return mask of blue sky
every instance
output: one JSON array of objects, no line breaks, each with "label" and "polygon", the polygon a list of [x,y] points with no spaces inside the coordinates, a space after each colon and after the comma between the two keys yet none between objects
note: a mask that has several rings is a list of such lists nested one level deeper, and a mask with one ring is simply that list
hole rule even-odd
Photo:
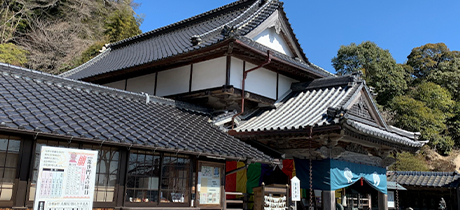
[{"label": "blue sky", "polygon": [[[364,0],[284,0],[284,8],[296,35],[306,55],[310,61],[334,73],[335,71],[331,65],[331,60],[336,54],[341,45],[348,45],[353,42],[358,44],[368,40],[374,42],[383,49],[388,49],[398,63],[404,63],[413,48],[429,43],[443,42],[452,50],[460,50],[460,0],[441,0],[437,1],[417,0],[388,0],[384,1]],[[232,2],[231,0],[134,0],[142,5],[135,12],[145,14],[144,21],[140,29],[145,32],[182,20]]]}]

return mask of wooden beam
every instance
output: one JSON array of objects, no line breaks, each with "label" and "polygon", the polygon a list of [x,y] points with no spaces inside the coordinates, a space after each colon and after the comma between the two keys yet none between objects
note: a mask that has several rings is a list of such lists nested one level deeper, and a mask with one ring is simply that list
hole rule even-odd
[{"label": "wooden beam", "polygon": [[244,165],[246,166],[241,167],[225,173],[225,176],[227,176],[243,170],[246,170],[248,168],[249,164]]}]

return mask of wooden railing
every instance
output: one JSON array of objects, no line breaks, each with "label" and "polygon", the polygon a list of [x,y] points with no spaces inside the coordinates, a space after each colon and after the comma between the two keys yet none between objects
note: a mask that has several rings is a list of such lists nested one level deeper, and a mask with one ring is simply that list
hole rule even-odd
[{"label": "wooden railing", "polygon": [[[249,201],[248,200],[248,195],[247,193],[237,192],[225,192],[225,197],[224,210],[247,210]],[[239,198],[231,199],[226,198],[229,196],[239,196]],[[228,206],[230,205],[231,207]],[[237,206],[239,207],[234,207]]]}]

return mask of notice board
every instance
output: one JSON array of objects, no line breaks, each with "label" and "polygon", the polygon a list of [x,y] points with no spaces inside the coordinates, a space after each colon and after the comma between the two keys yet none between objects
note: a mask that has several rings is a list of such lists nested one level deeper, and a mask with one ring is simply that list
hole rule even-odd
[{"label": "notice board", "polygon": [[43,146],[41,150],[39,170],[38,174],[36,194],[34,204],[34,210],[92,210],[98,151]]},{"label": "notice board", "polygon": [[223,192],[223,179],[225,178],[224,169],[224,164],[218,163],[206,162],[200,161],[198,165],[198,180],[197,184],[198,198],[197,202],[198,202],[200,208],[213,208],[222,206]]}]

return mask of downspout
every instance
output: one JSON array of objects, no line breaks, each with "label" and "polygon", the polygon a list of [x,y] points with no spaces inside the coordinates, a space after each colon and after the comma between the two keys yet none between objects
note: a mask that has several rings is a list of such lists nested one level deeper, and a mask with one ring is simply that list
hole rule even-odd
[{"label": "downspout", "polygon": [[267,58],[266,62],[263,63],[258,66],[251,69],[247,70],[243,72],[242,86],[241,99],[241,111],[233,116],[232,119],[232,130],[234,130],[234,121],[236,117],[242,114],[243,114],[244,110],[245,94],[245,82],[248,73],[263,67],[271,62],[270,50],[267,50]]}]

